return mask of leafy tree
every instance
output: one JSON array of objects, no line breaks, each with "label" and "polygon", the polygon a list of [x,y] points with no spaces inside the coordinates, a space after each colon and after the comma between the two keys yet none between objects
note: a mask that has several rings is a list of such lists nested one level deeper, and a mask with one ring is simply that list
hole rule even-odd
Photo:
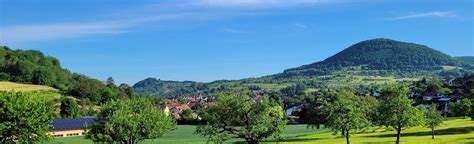
[{"label": "leafy tree", "polygon": [[380,105],[379,110],[380,114],[381,124],[395,128],[397,131],[397,138],[396,143],[399,144],[400,142],[401,132],[402,128],[406,128],[423,124],[423,112],[416,108],[411,105],[411,100],[406,95],[410,92],[406,86],[388,86],[382,90]]},{"label": "leafy tree", "polygon": [[171,117],[167,116],[163,111],[154,107],[150,100],[143,98],[135,98],[133,99],[119,100],[117,101],[113,100],[106,103],[101,110],[96,119],[96,121],[90,128],[86,135],[86,138],[91,139],[95,142],[120,143],[135,144],[146,139],[153,139],[162,137],[165,132],[174,128],[175,124]]},{"label": "leafy tree", "polygon": [[342,129],[345,133],[346,141],[347,144],[350,144],[350,130],[355,130],[363,128],[369,125],[370,123],[366,109],[360,108],[363,103],[360,97],[356,96],[354,91],[344,89],[336,93],[336,100],[329,104],[327,108],[328,114],[328,118],[327,125],[333,128],[336,132]]},{"label": "leafy tree", "polygon": [[1,91],[0,94],[0,143],[38,143],[49,138],[47,134],[48,130],[51,126],[51,121],[53,118],[53,111],[54,107],[52,102],[48,100],[36,93],[11,92],[7,92]]},{"label": "leafy tree", "polygon": [[188,109],[187,109],[183,111],[181,115],[181,118],[184,120],[193,120],[194,119],[192,110]]},{"label": "leafy tree", "polygon": [[61,99],[60,114],[62,118],[77,118],[81,116],[81,110],[78,105],[73,99],[66,97],[62,97]]},{"label": "leafy tree", "polygon": [[114,87],[115,86],[115,82],[113,78],[112,77],[108,77],[106,81],[106,85],[110,87]]},{"label": "leafy tree", "polygon": [[451,116],[469,116],[469,115],[471,112],[472,103],[470,99],[465,98],[458,102],[450,102],[448,105],[448,106],[451,111]]},{"label": "leafy tree", "polygon": [[302,106],[301,111],[297,112],[297,114],[303,122],[308,124],[308,126],[313,127],[320,128],[320,126],[326,124],[328,121],[328,112],[326,108],[330,106],[330,104],[334,102],[335,100],[335,93],[330,91],[323,90],[323,91],[314,92],[310,94],[310,96],[304,101],[306,101]]},{"label": "leafy tree", "polygon": [[432,105],[429,109],[425,111],[425,126],[431,129],[432,131],[432,139],[434,139],[435,131],[435,127],[439,126],[443,121],[443,117],[441,112],[436,109],[437,106],[436,105]]},{"label": "leafy tree", "polygon": [[198,112],[200,117],[207,121],[205,125],[199,125],[196,130],[196,133],[207,137],[209,141],[213,141],[217,143],[221,143],[231,138],[241,138],[250,144],[255,144],[265,138],[272,136],[278,137],[282,132],[287,122],[282,108],[276,101],[270,101],[266,99],[261,102],[258,102],[250,98],[247,93],[241,94],[221,94],[217,99],[216,104]]}]

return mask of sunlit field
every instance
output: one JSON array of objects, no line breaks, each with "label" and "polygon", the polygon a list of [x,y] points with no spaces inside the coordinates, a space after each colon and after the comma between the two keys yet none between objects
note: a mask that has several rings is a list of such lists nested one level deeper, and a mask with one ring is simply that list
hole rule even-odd
[{"label": "sunlit field", "polygon": [[[412,128],[402,131],[401,143],[412,144],[440,143],[474,143],[474,122],[469,118],[463,119],[459,118],[445,121],[440,127],[436,129],[435,133],[436,133],[434,141],[431,138],[431,130],[427,128],[421,127]],[[313,143],[336,144],[345,143],[346,141],[344,137],[337,136],[330,133],[325,133],[323,134],[313,134],[285,140],[279,143]],[[351,139],[351,143],[394,143],[396,139],[396,131],[388,131],[384,132],[363,133],[352,135]]]},{"label": "sunlit field", "polygon": [[[427,143],[448,143],[452,142],[459,143],[474,143],[474,122],[467,118],[465,119],[459,118],[445,121],[443,125],[436,129],[435,133],[436,133],[434,141],[431,138],[431,133],[430,129],[422,127],[412,128],[402,131],[401,143],[408,143],[418,144]],[[317,130],[319,129],[307,129],[306,125],[289,125],[285,130],[284,138],[279,143],[317,143],[334,144],[345,143],[345,138],[335,135],[327,129]],[[143,143],[150,144],[154,143],[167,144],[185,144],[206,143],[206,139],[204,137],[194,134],[195,126],[179,125],[177,129],[168,133],[162,138],[144,141]],[[389,131],[383,132],[379,131],[372,133],[360,133],[356,134],[351,137],[351,143],[393,143],[396,138],[396,131]],[[48,144],[87,144],[92,142],[82,137],[67,137],[63,138],[55,138],[52,142],[48,142]],[[275,139],[268,139],[265,143],[277,143]],[[239,140],[228,141],[231,142],[238,142]]]},{"label": "sunlit field", "polygon": [[8,82],[0,82],[0,91],[12,91],[10,90],[19,91],[24,91],[22,92],[29,91],[57,91],[57,89],[47,86],[39,85],[21,84],[20,83]]}]

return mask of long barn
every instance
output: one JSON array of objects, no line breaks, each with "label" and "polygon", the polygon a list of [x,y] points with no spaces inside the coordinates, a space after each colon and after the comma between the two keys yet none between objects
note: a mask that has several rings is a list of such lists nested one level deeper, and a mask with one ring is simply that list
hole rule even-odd
[{"label": "long barn", "polygon": [[83,135],[85,134],[86,126],[90,125],[94,123],[94,118],[77,118],[73,119],[54,119],[51,123],[53,127],[49,129],[49,130],[48,134],[54,137],[59,137],[78,136]]}]

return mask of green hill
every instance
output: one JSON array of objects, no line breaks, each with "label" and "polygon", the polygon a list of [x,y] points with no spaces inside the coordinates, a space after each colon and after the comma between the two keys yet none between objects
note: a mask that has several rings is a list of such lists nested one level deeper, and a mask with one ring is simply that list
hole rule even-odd
[{"label": "green hill", "polygon": [[463,56],[459,57],[453,57],[460,61],[466,64],[468,64],[472,66],[474,66],[474,56]]},{"label": "green hill", "polygon": [[133,85],[133,86],[137,92],[144,95],[163,96],[172,97],[176,97],[184,95],[192,95],[198,93],[198,92],[207,91],[209,88],[206,84],[197,82],[189,81],[165,81],[153,78],[147,78],[147,79],[140,81],[137,83]]},{"label": "green hill", "polygon": [[[109,85],[104,84],[102,81],[79,74],[70,72],[70,71],[61,67],[59,60],[53,57],[44,55],[42,52],[35,50],[14,50],[4,46],[0,46],[0,81],[6,81],[24,84],[49,86],[58,90],[61,94],[73,96],[80,99],[88,99],[94,103],[100,103],[112,99],[127,97],[127,96],[134,95],[133,89],[126,85],[122,85],[118,87],[113,84]],[[38,87],[28,87],[25,85],[22,86],[16,85],[20,88],[30,88],[34,89]],[[12,85],[8,83],[4,86],[8,87]]]},{"label": "green hill", "polygon": [[398,41],[389,39],[379,38],[381,39],[375,39],[363,41],[353,45],[342,51],[328,58],[323,61],[301,66],[302,67],[293,68],[286,70],[280,76],[286,77],[297,76],[315,76],[329,74],[332,72],[341,70],[358,68],[361,70],[372,70],[387,71],[390,73],[413,73],[427,71],[443,70],[443,66],[468,67],[467,65],[463,65],[463,62],[448,55],[423,45]]}]

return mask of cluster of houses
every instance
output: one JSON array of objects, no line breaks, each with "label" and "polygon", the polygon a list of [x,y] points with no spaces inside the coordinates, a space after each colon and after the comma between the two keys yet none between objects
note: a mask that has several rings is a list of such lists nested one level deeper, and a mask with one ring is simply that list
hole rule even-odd
[{"label": "cluster of houses", "polygon": [[194,107],[201,106],[207,106],[212,105],[212,102],[209,101],[208,97],[202,96],[192,96],[188,97],[182,97],[178,99],[175,98],[167,101],[165,104],[161,105],[159,107],[165,111],[165,113],[170,114],[177,120],[181,119],[181,117],[182,115],[185,110],[192,110],[196,108]]}]

